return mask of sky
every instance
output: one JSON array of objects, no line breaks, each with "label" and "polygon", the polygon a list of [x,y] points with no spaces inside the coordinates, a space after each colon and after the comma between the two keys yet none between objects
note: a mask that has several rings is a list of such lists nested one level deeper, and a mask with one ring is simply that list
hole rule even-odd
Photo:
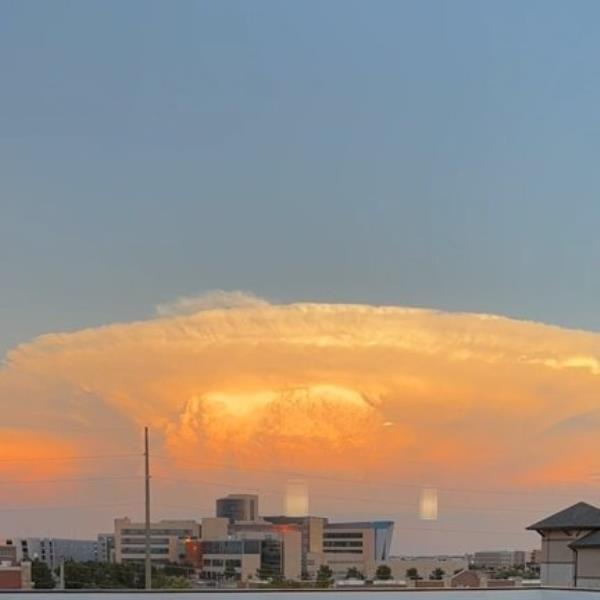
[{"label": "sky", "polygon": [[[190,503],[201,509],[234,483],[259,486],[269,509],[277,510],[287,475],[308,477],[313,508],[347,517],[399,511],[398,551],[464,551],[501,543],[484,531],[512,532],[503,545],[533,545],[537,540],[521,530],[541,510],[597,494],[588,477],[596,469],[587,446],[598,424],[599,226],[600,75],[597,2],[284,1],[6,1],[0,4],[0,346],[0,399],[6,460],[2,480],[124,477],[120,480],[4,486],[4,505],[89,505],[49,519],[37,510],[0,514],[0,533],[26,527],[82,537],[110,524],[115,507],[88,508],[93,497],[106,504],[137,499],[138,457],[36,463],[42,449],[59,456],[138,452],[140,427],[150,420],[158,449],[184,479],[184,460],[202,453],[215,462],[211,485],[190,490]],[[428,533],[414,515],[419,488],[429,485],[440,488],[440,506],[453,506]],[[181,514],[176,481],[157,486],[162,514]],[[324,480],[312,453],[324,443],[331,451],[321,467],[339,474],[336,483]],[[472,509],[456,513],[458,505],[493,508],[472,522]],[[508,512],[500,510],[507,498],[489,493],[499,487],[513,491]],[[263,454],[268,426],[277,434],[268,441],[274,455]],[[447,496],[478,484],[484,491]],[[563,461],[567,449],[573,449],[575,465]],[[416,483],[393,492],[384,486]],[[283,418],[292,405],[296,420]]]}]

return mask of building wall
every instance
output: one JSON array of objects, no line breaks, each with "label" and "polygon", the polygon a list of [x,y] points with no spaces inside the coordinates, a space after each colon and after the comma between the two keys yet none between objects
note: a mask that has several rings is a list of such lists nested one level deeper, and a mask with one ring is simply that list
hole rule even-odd
[{"label": "building wall", "polygon": [[233,567],[236,580],[246,581],[257,578],[257,572],[261,565],[261,540],[221,540],[217,541],[204,541],[200,542],[203,562],[202,571],[202,578],[212,580],[223,580],[228,566]]},{"label": "building wall", "polygon": [[288,530],[280,532],[280,536],[283,546],[283,577],[286,579],[297,580],[301,579],[302,569],[302,536],[300,531]]},{"label": "building wall", "polygon": [[298,527],[301,533],[301,548],[302,546],[301,572],[307,574],[310,578],[314,578],[320,564],[324,564],[323,551],[323,533],[327,522],[326,518],[309,516],[305,517],[273,516],[265,517],[266,521],[278,526],[294,525]]},{"label": "building wall", "polygon": [[52,569],[57,568],[62,562],[71,560],[79,562],[95,561],[98,560],[98,544],[97,540],[80,540],[60,538],[21,538],[16,541],[18,561],[28,561],[38,559],[44,562]]},{"label": "building wall", "polygon": [[330,523],[325,518],[315,517],[292,518],[280,517],[265,517],[273,523],[296,523],[300,525],[302,536],[302,572],[307,574],[310,579],[314,579],[321,565],[326,563],[332,570],[336,579],[344,578],[349,568],[355,568],[368,578],[373,578],[380,557],[387,561],[393,528],[393,523],[381,522]]},{"label": "building wall", "polygon": [[584,531],[545,531],[542,539],[540,575],[542,585],[551,586],[572,587],[574,584],[574,575],[575,555],[573,550],[569,548],[569,544],[590,532],[586,530]]},{"label": "building wall", "polygon": [[17,561],[17,548],[15,544],[12,540],[5,540],[4,542],[0,542],[0,563],[8,562],[14,565]]},{"label": "building wall", "polygon": [[22,582],[21,571],[20,567],[4,567],[0,566],[0,590],[13,590],[22,589]]},{"label": "building wall", "polygon": [[114,550],[115,546],[115,538],[114,534],[99,534],[97,539],[98,545],[98,553],[97,560],[100,562],[112,563],[115,559],[115,554]]},{"label": "building wall", "polygon": [[[200,525],[194,520],[165,520],[151,523],[151,561],[157,564],[170,562],[177,563],[185,560],[185,541],[189,539],[199,539]],[[129,518],[115,519],[115,562],[119,563],[126,562],[142,562],[145,558],[145,524],[133,522]]]},{"label": "building wall", "polygon": [[201,528],[201,539],[206,540],[226,540],[228,537],[229,519],[220,517],[212,517],[210,518],[203,518]]},{"label": "building wall", "polygon": [[259,517],[259,500],[257,495],[245,494],[231,494],[226,497],[217,499],[216,504],[216,517],[228,518],[230,522],[237,521],[256,521]]},{"label": "building wall", "polygon": [[260,554],[207,554],[203,556],[203,577],[210,580],[222,580],[225,575],[225,571],[228,565],[232,565],[236,574],[236,580],[245,582],[257,578],[257,572],[261,565]]},{"label": "building wall", "polygon": [[14,565],[10,566],[0,564],[0,590],[28,590],[32,589],[31,574],[31,562],[24,562],[20,565]]},{"label": "building wall", "polygon": [[[323,536],[323,560],[332,570],[335,578],[344,578],[349,568],[356,568],[367,578],[374,578],[377,563],[376,540],[377,529],[371,526],[353,526],[349,524],[341,528],[337,523],[334,527],[325,525]],[[385,551],[380,555],[385,556]]]},{"label": "building wall", "polygon": [[540,567],[540,577],[541,585],[546,586],[569,587],[573,587],[574,571],[572,564],[558,564],[548,565],[543,563]]},{"label": "building wall", "polygon": [[587,548],[578,550],[577,555],[577,571],[576,586],[584,588],[600,588],[600,548]]}]

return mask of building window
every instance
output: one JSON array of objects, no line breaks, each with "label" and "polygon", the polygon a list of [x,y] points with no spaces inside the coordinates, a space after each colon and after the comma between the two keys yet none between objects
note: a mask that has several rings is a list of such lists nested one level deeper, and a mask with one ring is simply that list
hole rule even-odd
[{"label": "building window", "polygon": [[225,566],[228,567],[236,567],[241,568],[241,560],[239,559],[226,559],[225,562]]}]

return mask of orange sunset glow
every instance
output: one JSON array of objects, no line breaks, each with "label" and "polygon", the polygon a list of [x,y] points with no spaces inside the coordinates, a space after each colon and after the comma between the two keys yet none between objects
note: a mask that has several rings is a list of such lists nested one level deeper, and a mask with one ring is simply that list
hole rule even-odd
[{"label": "orange sunset glow", "polygon": [[[446,480],[446,467],[452,464],[452,481],[460,483],[473,477],[515,486],[585,483],[599,467],[592,424],[600,420],[600,335],[493,316],[362,305],[303,304],[275,305],[249,297],[224,308],[222,303],[164,307],[157,318],[41,337],[11,350],[0,374],[0,400],[4,409],[3,456],[29,456],[45,452],[67,454],[94,446],[87,438],[85,448],[72,430],[116,427],[111,441],[117,449],[125,443],[118,431],[150,425],[162,453],[176,460],[198,460],[237,467],[296,470],[303,473],[350,472],[375,479],[387,473],[412,474],[425,465],[433,483]],[[0,462],[0,472],[15,467]],[[60,439],[48,432],[62,428]],[[18,425],[29,422],[26,434]]]}]

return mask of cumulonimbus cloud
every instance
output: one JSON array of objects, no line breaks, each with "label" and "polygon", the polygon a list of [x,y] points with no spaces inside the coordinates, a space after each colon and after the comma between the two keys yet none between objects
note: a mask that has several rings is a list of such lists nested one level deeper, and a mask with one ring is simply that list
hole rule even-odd
[{"label": "cumulonimbus cloud", "polygon": [[586,480],[598,467],[596,430],[585,425],[600,415],[600,335],[489,315],[461,314],[408,308],[334,304],[275,304],[234,293],[224,305],[213,298],[187,299],[160,308],[158,318],[41,337],[11,350],[0,373],[0,404],[3,408],[3,428],[15,437],[23,428],[45,435],[49,446],[53,435],[64,444],[73,428],[149,426],[159,435],[165,451],[174,457],[199,458],[241,466],[265,466],[315,472],[361,468],[387,477],[391,470],[398,476],[422,464],[439,479],[486,477],[513,483],[544,484]]}]

